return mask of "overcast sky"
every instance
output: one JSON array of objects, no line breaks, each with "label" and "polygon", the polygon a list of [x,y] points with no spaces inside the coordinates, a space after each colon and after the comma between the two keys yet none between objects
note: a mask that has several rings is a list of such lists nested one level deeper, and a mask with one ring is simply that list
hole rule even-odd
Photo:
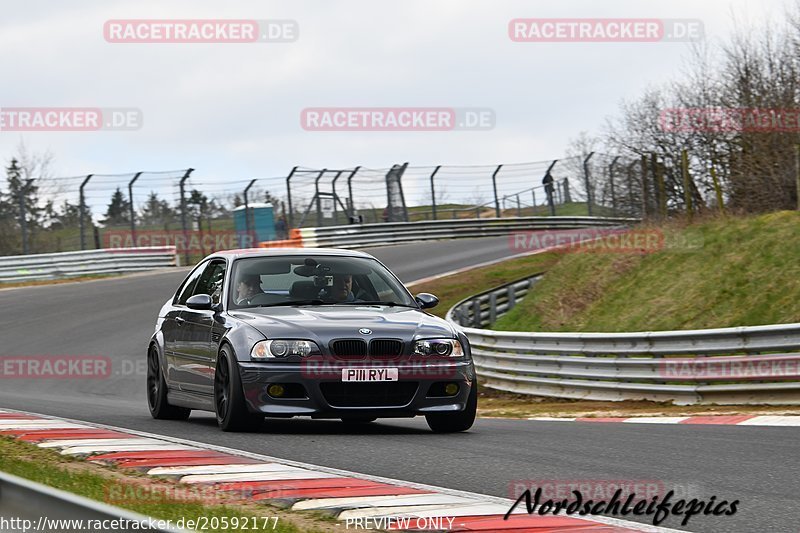
[{"label": "overcast sky", "polygon": [[[546,160],[562,156],[569,140],[583,130],[597,132],[623,99],[635,98],[647,87],[676,77],[689,46],[681,43],[515,43],[508,38],[508,22],[515,18],[631,17],[702,19],[708,40],[723,41],[735,25],[782,17],[785,0],[675,0],[660,2],[636,0],[408,0],[394,3],[387,0],[179,1],[29,1],[5,5],[0,23],[0,107],[133,107],[143,111],[144,127],[132,132],[0,132],[0,155],[6,162],[21,139],[33,151],[51,150],[56,175],[195,168],[198,182],[222,182],[283,175],[296,164],[311,168],[364,166],[381,169],[408,160],[412,165],[509,163]],[[292,19],[299,25],[300,39],[291,43],[213,44],[116,44],[105,41],[102,28],[108,19],[190,19]],[[306,132],[299,123],[303,108],[328,106],[359,107],[477,107],[494,109],[497,124],[489,131],[403,132]]]}]

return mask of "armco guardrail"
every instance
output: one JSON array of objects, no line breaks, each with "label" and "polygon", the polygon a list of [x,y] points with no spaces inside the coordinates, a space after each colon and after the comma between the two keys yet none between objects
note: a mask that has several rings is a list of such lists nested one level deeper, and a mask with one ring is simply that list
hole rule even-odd
[{"label": "armco guardrail", "polygon": [[[115,531],[140,531],[180,533],[184,531],[170,526],[165,520],[160,521],[37,483],[2,472],[0,472],[0,516],[10,524],[4,531],[46,531],[71,532],[100,530]],[[91,527],[92,523],[106,525],[101,528]]]},{"label": "armco guardrail", "polygon": [[166,246],[164,247],[132,248],[118,248],[46,254],[0,257],[0,283],[55,279],[89,275],[135,272],[177,265],[176,247]]},{"label": "armco guardrail", "polygon": [[359,224],[299,229],[304,247],[332,247],[353,248],[383,244],[394,244],[430,240],[479,237],[502,236],[517,231],[578,229],[592,227],[618,227],[638,223],[640,219],[592,217],[520,217],[508,218],[461,219],[395,223]]},{"label": "armco guardrail", "polygon": [[710,403],[715,404],[800,404],[800,323],[789,324],[697,330],[624,333],[580,333],[512,332],[483,329],[522,298],[538,276],[499,287],[463,300],[448,311],[447,318],[462,327],[470,340],[477,371],[482,383],[488,387],[511,392],[563,398],[601,400],[641,400],[666,401],[678,404]]}]

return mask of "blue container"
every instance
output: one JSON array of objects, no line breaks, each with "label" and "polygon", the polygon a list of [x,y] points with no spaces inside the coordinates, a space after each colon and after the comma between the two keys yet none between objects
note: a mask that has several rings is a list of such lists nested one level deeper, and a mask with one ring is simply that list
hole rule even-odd
[{"label": "blue container", "polygon": [[[258,242],[274,240],[277,238],[274,221],[273,206],[269,203],[256,203],[249,206],[251,221],[251,227],[250,229],[253,234],[254,240],[250,245],[257,246]],[[247,231],[247,226],[245,218],[245,206],[240,206],[233,209],[235,231],[244,237]],[[243,238],[241,243],[246,244],[248,241]]]}]

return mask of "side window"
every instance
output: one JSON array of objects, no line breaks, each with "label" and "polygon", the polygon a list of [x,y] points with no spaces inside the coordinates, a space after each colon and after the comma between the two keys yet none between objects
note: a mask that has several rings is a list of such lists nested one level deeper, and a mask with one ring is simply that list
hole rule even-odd
[{"label": "side window", "polygon": [[192,295],[198,279],[207,267],[200,266],[194,270],[181,288],[179,295],[176,302],[179,305],[185,305],[186,301]]},{"label": "side window", "polygon": [[191,295],[203,294],[207,294],[211,296],[214,303],[218,303],[221,297],[226,265],[224,261],[213,261],[203,271]]}]

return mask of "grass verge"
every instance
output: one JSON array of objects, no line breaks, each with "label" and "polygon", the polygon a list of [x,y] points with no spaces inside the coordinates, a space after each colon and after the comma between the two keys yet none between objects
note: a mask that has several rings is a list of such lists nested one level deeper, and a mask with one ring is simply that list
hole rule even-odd
[{"label": "grass verge", "polygon": [[759,216],[715,218],[692,225],[673,223],[654,231],[663,231],[665,247],[651,253],[565,253],[522,303],[497,321],[492,329],[514,331],[542,331],[607,332],[696,329],[800,322],[800,212],[778,212]]}]

